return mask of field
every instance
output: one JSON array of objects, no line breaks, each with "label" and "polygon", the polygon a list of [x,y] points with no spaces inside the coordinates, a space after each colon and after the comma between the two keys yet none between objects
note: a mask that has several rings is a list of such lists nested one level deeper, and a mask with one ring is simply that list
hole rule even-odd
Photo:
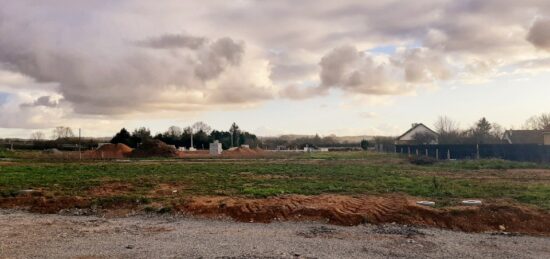
[{"label": "field", "polygon": [[[505,230],[546,235],[550,234],[550,170],[547,166],[498,160],[448,161],[423,166],[411,164],[407,158],[391,154],[359,152],[290,154],[241,159],[151,159],[143,160],[79,161],[48,159],[21,154],[4,153],[5,160],[0,161],[0,208],[24,208],[34,212],[49,213],[64,212],[121,216],[133,213],[180,213],[211,217],[231,217],[240,221],[270,222],[276,220],[319,220],[342,225],[354,225],[366,222],[377,223],[397,222],[432,226],[476,232]],[[459,206],[462,199],[481,199],[485,204],[480,207]],[[436,209],[415,205],[417,200],[431,200],[436,202]]]}]

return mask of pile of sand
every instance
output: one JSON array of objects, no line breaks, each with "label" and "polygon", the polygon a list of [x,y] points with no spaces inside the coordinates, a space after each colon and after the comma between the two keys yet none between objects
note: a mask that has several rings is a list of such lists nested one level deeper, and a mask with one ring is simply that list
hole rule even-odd
[{"label": "pile of sand", "polygon": [[140,144],[138,148],[134,149],[131,155],[133,157],[174,157],[178,156],[177,151],[174,147],[167,144],[159,140],[154,139],[145,141],[141,144]]},{"label": "pile of sand", "polygon": [[126,145],[121,143],[116,144],[106,144],[97,149],[98,150],[88,151],[83,154],[83,157],[89,158],[100,159],[118,159],[128,157],[132,153],[132,149]]}]

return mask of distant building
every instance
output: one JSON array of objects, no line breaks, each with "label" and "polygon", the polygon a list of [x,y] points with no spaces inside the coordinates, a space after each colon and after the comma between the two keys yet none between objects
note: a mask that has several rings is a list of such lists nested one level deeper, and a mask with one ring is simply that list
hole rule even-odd
[{"label": "distant building", "polygon": [[427,140],[428,144],[438,144],[438,139],[439,135],[437,133],[421,123],[414,123],[410,129],[400,136],[395,140],[395,144],[398,145],[416,144],[421,136],[422,137]]},{"label": "distant building", "polygon": [[217,140],[216,140],[212,143],[210,143],[209,150],[209,154],[212,156],[217,156],[222,154],[222,144]]},{"label": "distant building", "polygon": [[304,148],[304,152],[329,152],[329,148],[318,147],[306,145]]},{"label": "distant building", "polygon": [[546,145],[550,145],[550,131],[536,130],[508,130],[504,133],[503,138],[504,142],[510,144],[531,144]]}]

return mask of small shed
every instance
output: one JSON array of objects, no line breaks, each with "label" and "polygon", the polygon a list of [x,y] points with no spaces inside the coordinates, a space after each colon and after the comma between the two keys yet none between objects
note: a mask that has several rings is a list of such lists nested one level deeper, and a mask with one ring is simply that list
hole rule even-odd
[{"label": "small shed", "polygon": [[217,156],[222,154],[222,144],[217,140],[216,140],[212,143],[210,143],[209,148],[209,154],[212,156]]}]

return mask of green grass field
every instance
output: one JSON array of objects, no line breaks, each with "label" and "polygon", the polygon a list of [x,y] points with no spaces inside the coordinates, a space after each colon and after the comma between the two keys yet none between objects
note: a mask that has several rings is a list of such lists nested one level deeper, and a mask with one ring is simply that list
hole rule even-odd
[{"label": "green grass field", "polygon": [[255,197],[265,197],[289,194],[299,194],[312,195],[328,193],[353,195],[358,194],[384,194],[397,193],[433,199],[444,205],[463,198],[504,199],[536,206],[545,209],[550,209],[550,169],[541,165],[497,160],[459,161],[442,162],[427,166],[411,165],[406,158],[393,155],[361,152],[335,153],[329,152],[297,155],[282,159],[204,160],[135,160],[128,162],[102,161],[68,162],[50,162],[42,160],[15,159],[13,163],[0,164],[0,197],[16,196],[23,189],[40,189],[52,196],[89,196],[91,189],[107,185],[122,184],[132,187],[118,193],[113,193],[111,197],[91,197],[100,201],[112,199],[123,200],[162,201],[175,198],[149,195],[163,183],[178,189],[177,198],[198,195],[232,195]]}]

